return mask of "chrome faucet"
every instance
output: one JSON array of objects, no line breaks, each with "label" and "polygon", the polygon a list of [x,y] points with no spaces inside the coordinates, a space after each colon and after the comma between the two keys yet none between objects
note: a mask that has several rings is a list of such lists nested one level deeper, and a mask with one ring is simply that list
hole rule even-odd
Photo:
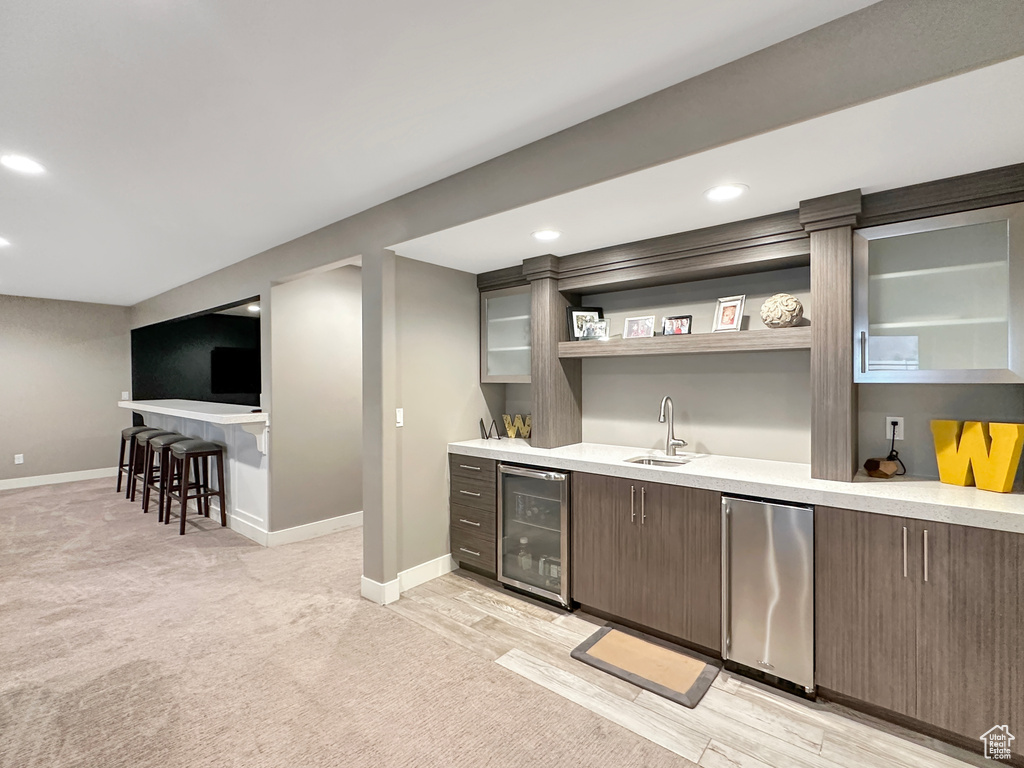
[{"label": "chrome faucet", "polygon": [[676,449],[687,445],[686,441],[678,439],[674,435],[674,426],[673,403],[671,397],[665,396],[661,404],[661,410],[659,423],[667,423],[667,431],[665,452],[667,456],[676,456]]}]

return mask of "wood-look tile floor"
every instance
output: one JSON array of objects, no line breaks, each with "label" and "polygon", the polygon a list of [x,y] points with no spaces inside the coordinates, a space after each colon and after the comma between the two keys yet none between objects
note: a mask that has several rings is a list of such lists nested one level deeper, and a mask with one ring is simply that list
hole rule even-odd
[{"label": "wood-look tile floor", "polygon": [[696,709],[687,709],[572,659],[569,652],[602,624],[546,608],[458,570],[406,592],[387,608],[677,754],[693,765],[708,768],[942,768],[992,765],[979,756],[829,703],[805,701],[723,670]]}]

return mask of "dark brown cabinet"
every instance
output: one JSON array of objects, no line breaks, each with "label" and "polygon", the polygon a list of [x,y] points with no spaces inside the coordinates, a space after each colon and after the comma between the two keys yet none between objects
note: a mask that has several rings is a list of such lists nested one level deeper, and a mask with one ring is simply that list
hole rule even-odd
[{"label": "dark brown cabinet", "polygon": [[496,576],[496,462],[492,460],[449,453],[450,499],[450,546],[452,557],[458,562],[492,578]]},{"label": "dark brown cabinet", "polygon": [[1011,732],[1024,731],[1024,611],[1019,604],[1024,595],[1024,535],[819,506],[816,510],[816,674],[819,686],[975,740],[994,725],[1008,725]]},{"label": "dark brown cabinet", "polygon": [[710,649],[720,649],[721,618],[721,496],[717,492],[580,473],[573,474],[572,575],[572,597],[581,605]]}]

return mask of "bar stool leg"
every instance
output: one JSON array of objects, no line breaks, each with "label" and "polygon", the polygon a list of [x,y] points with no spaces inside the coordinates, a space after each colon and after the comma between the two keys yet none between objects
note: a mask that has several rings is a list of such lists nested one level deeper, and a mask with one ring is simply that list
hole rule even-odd
[{"label": "bar stool leg", "polygon": [[148,507],[150,496],[150,485],[153,480],[154,463],[156,459],[156,453],[148,442],[145,453],[143,482],[142,501],[142,509],[144,513],[148,513]]},{"label": "bar stool leg", "polygon": [[128,450],[127,477],[125,484],[125,499],[132,498],[131,494],[132,490],[132,480],[137,460],[136,456],[137,452],[137,438],[133,435],[129,441]]},{"label": "bar stool leg", "polygon": [[160,476],[158,498],[159,509],[158,510],[158,522],[163,522],[164,516],[164,505],[166,493],[170,479],[167,472],[168,465],[170,462],[170,450],[168,445],[161,448],[160,457]]},{"label": "bar stool leg", "polygon": [[181,483],[180,528],[180,535],[185,535],[186,519],[186,511],[188,499],[189,477],[189,462],[187,457],[182,460]]},{"label": "bar stool leg", "polygon": [[[163,520],[164,524],[169,524],[170,520],[170,515],[173,502],[173,494],[177,488],[180,492],[180,480],[179,467],[180,461],[171,453],[168,471],[169,475],[167,496],[166,497],[166,508],[163,515]],[[178,477],[178,485],[175,485],[175,478]]]},{"label": "bar stool leg", "polygon": [[126,440],[122,434],[120,441],[118,467],[118,472],[116,492],[120,493],[122,484],[122,472],[124,465],[124,458],[126,446]]},{"label": "bar stool leg", "polygon": [[204,456],[199,459],[199,465],[201,469],[202,481],[201,483],[205,494],[204,499],[203,513],[206,518],[210,518],[210,500],[209,495],[210,491],[209,484],[209,464],[212,459],[208,456]]},{"label": "bar stool leg", "polygon": [[224,478],[224,470],[223,466],[224,456],[223,451],[215,456],[217,464],[217,478],[218,486],[216,494],[219,502],[221,517],[221,523],[222,527],[227,527],[226,500]]}]

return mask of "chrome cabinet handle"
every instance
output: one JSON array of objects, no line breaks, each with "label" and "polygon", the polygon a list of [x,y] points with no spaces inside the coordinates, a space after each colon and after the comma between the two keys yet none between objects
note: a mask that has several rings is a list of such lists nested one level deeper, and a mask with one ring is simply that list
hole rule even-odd
[{"label": "chrome cabinet handle", "polygon": [[645,509],[646,487],[642,487],[641,496],[641,526],[645,523],[646,516]]},{"label": "chrome cabinet handle", "polygon": [[928,583],[929,577],[929,562],[928,539],[928,530],[925,528],[923,539],[924,572],[924,581]]},{"label": "chrome cabinet handle", "polygon": [[481,493],[467,491],[465,490],[460,490],[459,493],[462,494],[476,497],[480,497]]},{"label": "chrome cabinet handle", "polygon": [[481,471],[481,467],[474,466],[470,465],[460,464],[459,467],[463,469],[466,469],[476,471]]},{"label": "chrome cabinet handle", "polygon": [[460,518],[459,521],[476,527],[481,527],[481,523],[472,521],[462,518]]},{"label": "chrome cabinet handle", "polygon": [[631,486],[631,523],[635,523],[635,486]]},{"label": "chrome cabinet handle", "polygon": [[730,533],[730,507],[727,501],[723,501],[721,539],[722,543],[721,578],[722,599],[721,622],[721,648],[723,659],[729,659],[731,611],[730,590],[730,549],[729,545]]},{"label": "chrome cabinet handle", "polygon": [[860,335],[861,367],[861,373],[867,373],[867,334],[865,331],[861,331]]},{"label": "chrome cabinet handle", "polygon": [[459,549],[460,551],[474,556],[479,557],[481,556],[479,552],[475,552],[461,547]]},{"label": "chrome cabinet handle", "polygon": [[908,531],[905,525],[902,530],[903,565],[903,577],[907,579],[908,573],[907,557],[908,547]]}]

